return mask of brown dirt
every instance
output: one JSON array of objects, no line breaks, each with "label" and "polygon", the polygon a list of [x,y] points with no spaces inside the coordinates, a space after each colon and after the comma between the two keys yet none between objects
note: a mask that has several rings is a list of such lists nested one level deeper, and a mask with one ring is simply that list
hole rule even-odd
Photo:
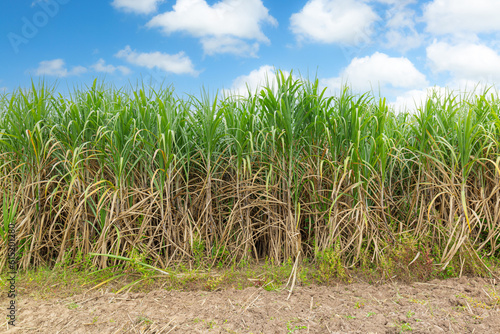
[{"label": "brown dirt", "polygon": [[[448,333],[500,333],[500,287],[495,280],[463,277],[459,279],[435,280],[425,283],[390,283],[377,286],[359,283],[337,285],[332,287],[322,286],[296,287],[288,301],[288,291],[267,291],[262,288],[230,289],[211,292],[203,291],[178,291],[156,290],[147,293],[112,294],[103,291],[77,295],[61,300],[37,300],[20,297],[18,301],[17,326],[8,328],[4,322],[0,330],[9,333],[184,333]],[[2,305],[8,301],[2,296]]]}]

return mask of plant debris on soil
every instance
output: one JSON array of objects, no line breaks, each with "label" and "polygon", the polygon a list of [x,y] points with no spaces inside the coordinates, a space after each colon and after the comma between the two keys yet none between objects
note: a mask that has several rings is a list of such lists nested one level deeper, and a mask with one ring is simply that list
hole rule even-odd
[{"label": "plant debris on soil", "polygon": [[[378,285],[362,283],[345,284],[341,283],[331,286],[296,286],[291,295],[288,290],[268,291],[263,287],[250,287],[240,290],[232,288],[210,291],[187,291],[156,289],[148,292],[130,293],[112,293],[105,287],[63,298],[36,299],[21,294],[17,302],[18,308],[16,328],[3,323],[0,330],[6,333],[158,333],[368,333],[498,333],[500,329],[499,305],[500,301],[498,280],[493,279],[460,277],[443,280],[410,283],[390,282]],[[6,295],[2,295],[2,306],[7,303]]]}]

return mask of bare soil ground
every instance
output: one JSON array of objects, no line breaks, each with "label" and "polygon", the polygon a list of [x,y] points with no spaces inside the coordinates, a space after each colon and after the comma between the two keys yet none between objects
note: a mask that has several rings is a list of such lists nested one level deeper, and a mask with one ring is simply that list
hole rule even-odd
[{"label": "bare soil ground", "polygon": [[[261,287],[253,287],[242,290],[228,289],[216,291],[180,291],[156,290],[146,293],[128,293],[118,294],[95,291],[85,294],[74,295],[68,298],[38,300],[21,296],[18,301],[17,326],[8,328],[5,322],[0,328],[0,332],[11,333],[189,333],[500,333],[500,286],[494,279],[472,278],[463,277],[459,279],[435,280],[425,283],[388,283],[380,285],[357,283],[332,286],[296,286],[288,300],[288,291],[267,291]],[[2,295],[2,305],[6,305],[7,299]]]}]

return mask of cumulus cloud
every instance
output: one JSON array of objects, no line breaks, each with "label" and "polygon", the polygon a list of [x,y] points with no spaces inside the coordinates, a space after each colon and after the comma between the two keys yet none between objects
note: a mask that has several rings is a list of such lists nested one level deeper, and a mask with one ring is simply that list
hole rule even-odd
[{"label": "cumulus cloud", "polygon": [[440,97],[444,97],[452,91],[448,88],[437,86],[432,87],[427,87],[423,89],[415,89],[409,90],[403,93],[396,97],[395,101],[388,104],[393,107],[397,111],[411,111],[415,112],[418,108],[422,107],[428,98],[435,96]]},{"label": "cumulus cloud", "polygon": [[124,59],[129,63],[138,66],[145,67],[149,69],[157,68],[166,72],[170,72],[176,74],[190,74],[195,76],[199,74],[195,69],[189,57],[188,58],[183,51],[173,55],[159,52],[143,53],[139,53],[132,49],[128,45],[124,49],[119,51],[115,56]]},{"label": "cumulus cloud", "polygon": [[100,58],[94,65],[90,66],[94,71],[99,72],[112,74],[116,72],[117,70],[121,72],[123,75],[127,75],[131,72],[130,69],[124,66],[115,66],[108,64],[109,65],[106,64],[104,59]]},{"label": "cumulus cloud", "polygon": [[[414,111],[418,108],[424,105],[428,98],[439,99],[441,100],[450,95],[455,96],[460,99],[464,97],[466,98],[472,95],[478,94],[482,94],[487,90],[491,90],[492,86],[475,81],[460,79],[462,80],[452,80],[447,82],[445,86],[439,86],[427,87],[423,89],[415,89],[409,90],[397,96],[394,102],[390,103],[396,110],[405,110]],[[495,87],[492,90],[496,92]]]},{"label": "cumulus cloud", "polygon": [[437,35],[447,34],[468,33],[487,33],[500,31],[500,21],[497,14],[500,13],[500,1],[496,0],[477,0],[473,2],[466,0],[433,0],[424,7],[424,13],[423,18],[427,25],[426,30]]},{"label": "cumulus cloud", "polygon": [[372,8],[363,1],[357,0],[309,0],[301,10],[301,11],[292,15],[290,19],[291,26],[289,27],[299,40],[309,40],[314,42],[327,43],[333,43],[356,44],[369,41],[373,32],[372,25],[379,18]]},{"label": "cumulus cloud", "polygon": [[128,12],[132,12],[140,14],[149,14],[157,11],[159,4],[165,0],[113,0],[112,4],[116,9],[120,9]]},{"label": "cumulus cloud", "polygon": [[[222,0],[210,6],[205,0],[178,0],[171,11],[157,15],[146,24],[151,28],[160,28],[164,33],[169,34],[176,32],[183,32],[200,39],[205,53],[211,55],[218,53],[231,53],[243,55],[247,52],[253,57],[259,43],[269,43],[269,39],[265,35],[261,29],[262,23],[268,23],[272,25],[277,25],[277,21],[268,13],[268,9],[264,6],[261,0]],[[252,41],[254,45],[247,45]]]},{"label": "cumulus cloud", "polygon": [[42,75],[64,77],[83,74],[83,73],[88,72],[86,68],[82,66],[78,66],[72,67],[70,71],[66,67],[64,59],[55,59],[53,60],[41,61],[38,68],[35,70],[35,74],[39,76]]},{"label": "cumulus cloud", "polygon": [[[223,91],[227,94],[235,94],[244,96],[248,96],[248,91],[254,93],[264,86],[272,88],[277,88],[276,69],[269,65],[264,65],[259,68],[250,72],[249,74],[239,76],[233,81],[230,89]],[[282,71],[285,76],[289,76],[290,73],[287,71]]]},{"label": "cumulus cloud", "polygon": [[494,50],[484,45],[471,43],[449,44],[445,42],[440,42],[434,41],[431,45],[426,48],[427,56],[432,69],[436,72],[449,72],[456,80],[485,81],[491,81],[500,80],[500,55]]},{"label": "cumulus cloud", "polygon": [[348,66],[342,71],[340,76],[335,78],[323,79],[322,84],[334,90],[340,88],[341,84],[345,82],[356,91],[368,91],[377,87],[402,88],[420,88],[428,85],[425,75],[418,71],[410,60],[404,57],[391,57],[382,53],[376,52],[373,55],[361,58],[354,58]]}]

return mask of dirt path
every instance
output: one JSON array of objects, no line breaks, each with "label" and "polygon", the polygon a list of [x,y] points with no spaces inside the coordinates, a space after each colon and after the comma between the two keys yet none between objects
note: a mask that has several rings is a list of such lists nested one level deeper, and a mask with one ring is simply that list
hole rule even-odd
[{"label": "dirt path", "polygon": [[[268,291],[261,288],[248,288],[244,290],[206,291],[189,292],[158,290],[147,293],[116,294],[95,292],[85,295],[76,295],[64,300],[37,300],[19,299],[17,328],[8,329],[4,323],[0,331],[8,333],[192,333],[446,333],[500,333],[500,286],[493,280],[464,277],[460,279],[436,280],[426,283],[414,283],[410,285],[395,283],[377,286],[357,283],[332,287],[318,286],[295,288],[289,300],[287,291],[278,292]],[[8,302],[2,297],[2,305]]]}]

